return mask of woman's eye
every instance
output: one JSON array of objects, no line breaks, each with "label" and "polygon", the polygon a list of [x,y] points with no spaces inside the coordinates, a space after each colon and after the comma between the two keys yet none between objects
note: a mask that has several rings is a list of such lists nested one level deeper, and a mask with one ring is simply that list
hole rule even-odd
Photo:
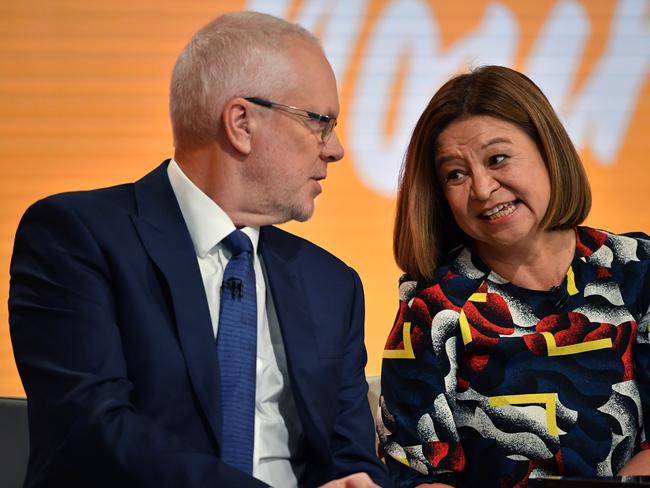
[{"label": "woman's eye", "polygon": [[506,160],[508,156],[504,154],[498,154],[490,157],[489,160],[490,164],[495,165],[495,164],[499,164]]},{"label": "woman's eye", "polygon": [[454,170],[447,172],[445,176],[445,181],[448,182],[454,182],[460,180],[464,175],[464,173],[460,170]]}]

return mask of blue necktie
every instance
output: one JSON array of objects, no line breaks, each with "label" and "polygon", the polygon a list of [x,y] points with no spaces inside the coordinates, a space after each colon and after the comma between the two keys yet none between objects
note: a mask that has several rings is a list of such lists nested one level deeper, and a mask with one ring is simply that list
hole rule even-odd
[{"label": "blue necktie", "polygon": [[221,241],[233,255],[225,268],[222,286],[217,341],[217,352],[221,381],[222,421],[221,458],[228,465],[252,475],[254,436],[257,323],[255,276],[253,266],[253,248],[250,240],[241,230],[235,230]]}]

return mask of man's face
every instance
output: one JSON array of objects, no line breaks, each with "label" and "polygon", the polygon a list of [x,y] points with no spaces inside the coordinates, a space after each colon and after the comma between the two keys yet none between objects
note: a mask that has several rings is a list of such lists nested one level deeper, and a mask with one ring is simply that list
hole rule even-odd
[{"label": "man's face", "polygon": [[[322,192],[321,181],[326,177],[328,163],[340,160],[344,152],[335,130],[324,143],[321,136],[323,124],[285,111],[251,105],[257,113],[259,127],[252,142],[251,158],[247,161],[245,169],[250,191],[248,201],[255,213],[263,215],[270,223],[279,223],[291,220],[305,221],[311,217],[314,211],[314,200]],[[299,39],[292,42],[285,59],[290,69],[279,70],[289,74],[286,87],[269,99],[274,102],[330,116],[337,117],[339,113],[339,104],[335,78],[331,67],[318,47]]]}]

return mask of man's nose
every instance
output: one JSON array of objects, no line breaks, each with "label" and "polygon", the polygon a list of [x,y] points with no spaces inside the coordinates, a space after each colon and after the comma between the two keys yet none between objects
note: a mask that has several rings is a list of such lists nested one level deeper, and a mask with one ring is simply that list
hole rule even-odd
[{"label": "man's nose", "polygon": [[344,150],[338,137],[336,131],[333,131],[328,140],[323,145],[321,153],[321,158],[326,162],[330,163],[338,161],[343,158],[344,154]]}]

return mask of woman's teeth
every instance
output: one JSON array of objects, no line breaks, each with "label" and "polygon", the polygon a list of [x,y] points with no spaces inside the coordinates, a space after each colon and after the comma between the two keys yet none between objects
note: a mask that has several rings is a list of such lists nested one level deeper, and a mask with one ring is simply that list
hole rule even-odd
[{"label": "woman's teeth", "polygon": [[514,202],[510,202],[506,203],[500,204],[489,210],[482,213],[482,216],[490,220],[496,220],[500,218],[504,217],[512,213],[516,209]]}]

